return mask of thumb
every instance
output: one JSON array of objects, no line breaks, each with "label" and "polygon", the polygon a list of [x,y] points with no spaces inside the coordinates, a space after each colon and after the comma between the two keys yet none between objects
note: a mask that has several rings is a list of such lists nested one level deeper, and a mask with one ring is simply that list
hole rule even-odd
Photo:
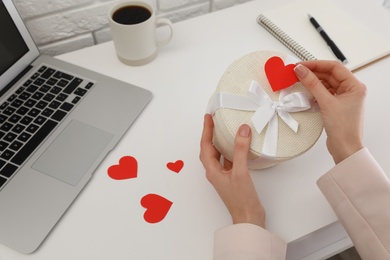
[{"label": "thumb", "polygon": [[315,74],[306,67],[304,65],[298,64],[294,69],[294,71],[296,75],[300,81],[312,94],[317,101],[318,101],[320,105],[322,102],[326,102],[325,99],[332,95],[329,92],[321,82]]},{"label": "thumb", "polygon": [[237,169],[247,169],[247,166],[248,154],[251,142],[251,128],[246,124],[242,124],[244,125],[241,125],[236,135],[234,148],[233,163],[234,167]]}]

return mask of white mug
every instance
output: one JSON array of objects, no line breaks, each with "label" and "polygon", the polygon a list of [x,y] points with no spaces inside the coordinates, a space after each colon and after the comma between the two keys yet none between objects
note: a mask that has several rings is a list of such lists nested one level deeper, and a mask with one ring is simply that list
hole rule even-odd
[{"label": "white mug", "polygon": [[[165,18],[156,18],[155,12],[152,6],[145,2],[139,1],[125,1],[119,3],[111,8],[109,12],[109,22],[111,29],[112,36],[116,52],[119,60],[128,65],[137,66],[146,64],[152,61],[157,56],[157,48],[166,44],[169,43],[173,35],[173,27],[171,21]],[[168,26],[170,30],[169,35],[166,39],[159,41],[156,36],[156,28],[161,26]]]}]

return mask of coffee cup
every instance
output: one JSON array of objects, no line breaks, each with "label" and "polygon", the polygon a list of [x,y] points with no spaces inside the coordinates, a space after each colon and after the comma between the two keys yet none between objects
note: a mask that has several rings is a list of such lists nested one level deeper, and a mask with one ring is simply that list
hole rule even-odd
[{"label": "coffee cup", "polygon": [[[117,56],[121,62],[128,65],[135,66],[143,65],[149,63],[156,57],[158,47],[165,45],[172,39],[173,33],[173,27],[171,21],[166,18],[156,18],[155,11],[151,5],[145,2],[132,0],[121,2],[113,6],[109,12],[109,22],[113,40]],[[156,28],[162,26],[167,26],[169,29],[169,34],[167,38],[162,40],[158,40],[156,34]]]}]

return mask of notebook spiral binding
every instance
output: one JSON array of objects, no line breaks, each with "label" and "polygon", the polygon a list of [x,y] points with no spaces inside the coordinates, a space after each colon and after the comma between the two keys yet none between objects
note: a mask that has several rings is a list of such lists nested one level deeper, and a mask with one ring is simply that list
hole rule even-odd
[{"label": "notebook spiral binding", "polygon": [[314,56],[300,45],[296,42],[282,30],[266,17],[263,15],[259,15],[258,19],[258,23],[269,32],[284,45],[302,60],[316,60],[316,57]]}]

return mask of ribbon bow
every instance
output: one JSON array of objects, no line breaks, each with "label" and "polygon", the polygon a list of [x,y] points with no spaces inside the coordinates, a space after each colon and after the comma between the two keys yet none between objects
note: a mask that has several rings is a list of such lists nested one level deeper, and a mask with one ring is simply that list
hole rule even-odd
[{"label": "ribbon bow", "polygon": [[255,111],[254,115],[250,118],[257,132],[261,133],[268,123],[267,131],[266,130],[262,152],[262,154],[273,157],[276,157],[278,136],[278,116],[296,133],[298,130],[299,123],[288,113],[293,112],[298,112],[307,110],[311,108],[310,102],[306,94],[302,92],[297,92],[289,93],[289,89],[284,89],[280,91],[279,97],[279,101],[273,101],[264,90],[258,82],[252,81],[248,91],[247,96],[238,96],[226,93],[220,93],[212,98],[209,103],[208,112],[212,114],[220,107],[249,111]]},{"label": "ribbon bow", "polygon": [[279,97],[279,101],[273,101],[256,81],[252,81],[248,94],[249,98],[256,104],[259,106],[254,114],[251,118],[251,120],[257,132],[261,133],[264,128],[268,124],[267,130],[265,136],[262,153],[269,156],[276,156],[278,133],[278,119],[277,115],[297,134],[299,124],[288,112],[300,112],[311,108],[310,103],[305,93],[301,92],[287,93],[290,92],[286,89],[280,91]]}]

